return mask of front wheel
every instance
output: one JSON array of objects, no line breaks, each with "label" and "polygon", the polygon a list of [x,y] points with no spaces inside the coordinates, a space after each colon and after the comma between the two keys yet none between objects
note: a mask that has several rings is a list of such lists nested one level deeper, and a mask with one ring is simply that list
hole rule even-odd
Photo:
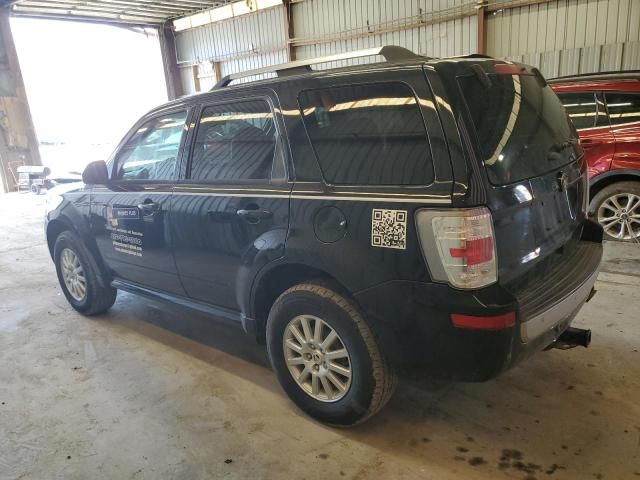
[{"label": "front wheel", "polygon": [[68,301],[74,309],[86,315],[94,315],[102,313],[109,309],[115,302],[117,290],[111,287],[106,279],[102,277],[101,273],[91,252],[87,249],[78,236],[69,231],[64,231],[57,237],[54,248],[54,260],[60,285]]},{"label": "front wheel", "polygon": [[267,347],[271,363],[284,390],[297,406],[317,420],[337,426],[350,426],[366,420],[382,408],[390,398],[395,385],[395,376],[380,350],[372,332],[352,301],[332,287],[311,283],[295,285],[283,293],[273,305],[267,323]]},{"label": "front wheel", "polygon": [[608,185],[595,195],[591,203],[591,208],[598,223],[603,227],[606,238],[610,240],[635,241],[640,241],[640,182],[626,181]]}]

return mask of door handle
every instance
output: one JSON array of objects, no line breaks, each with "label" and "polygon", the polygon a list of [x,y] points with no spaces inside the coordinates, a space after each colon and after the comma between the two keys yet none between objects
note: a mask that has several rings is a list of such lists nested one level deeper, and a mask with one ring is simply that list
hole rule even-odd
[{"label": "door handle", "polygon": [[266,210],[258,209],[240,209],[236,211],[237,216],[244,218],[248,220],[257,220],[266,219],[272,217],[272,212]]},{"label": "door handle", "polygon": [[160,205],[156,203],[152,202],[144,202],[146,203],[141,203],[136,206],[144,213],[142,214],[149,214],[159,210],[160,209]]}]

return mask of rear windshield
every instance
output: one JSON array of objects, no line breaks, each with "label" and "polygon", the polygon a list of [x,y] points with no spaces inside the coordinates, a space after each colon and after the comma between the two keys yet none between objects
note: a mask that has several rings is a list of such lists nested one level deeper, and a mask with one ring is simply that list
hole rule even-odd
[{"label": "rear windshield", "polygon": [[475,75],[457,78],[476,131],[480,154],[492,184],[503,185],[542,175],[573,161],[576,157],[577,139],[575,132],[560,101],[549,86],[542,87],[537,78],[532,75],[489,75],[491,86],[487,88]]},{"label": "rear windshield", "polygon": [[376,83],[333,87],[302,91],[299,96],[299,104],[307,132],[325,179],[332,184],[369,185],[427,185],[433,182],[433,165],[430,147],[419,105],[411,88],[404,83]]}]

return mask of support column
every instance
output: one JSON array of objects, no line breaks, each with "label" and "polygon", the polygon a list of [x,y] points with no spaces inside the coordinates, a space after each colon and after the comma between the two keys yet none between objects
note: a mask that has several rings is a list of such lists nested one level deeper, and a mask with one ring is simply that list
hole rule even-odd
[{"label": "support column", "polygon": [[286,21],[286,39],[287,53],[288,61],[292,61],[296,60],[295,48],[291,40],[295,38],[294,33],[293,10],[293,4],[291,0],[284,0],[285,11]]},{"label": "support column", "polygon": [[487,55],[487,23],[486,19],[487,9],[487,0],[480,0],[476,6],[477,12],[477,53]]},{"label": "support column", "polygon": [[175,34],[169,21],[158,29],[161,52],[166,84],[169,101],[184,95],[185,91],[183,87],[179,69],[177,64],[177,60],[175,40]]},{"label": "support column", "polygon": [[37,139],[34,128],[21,72],[10,27],[8,9],[4,8],[0,10],[0,192],[14,191],[17,187],[17,167],[24,165],[41,165]]}]

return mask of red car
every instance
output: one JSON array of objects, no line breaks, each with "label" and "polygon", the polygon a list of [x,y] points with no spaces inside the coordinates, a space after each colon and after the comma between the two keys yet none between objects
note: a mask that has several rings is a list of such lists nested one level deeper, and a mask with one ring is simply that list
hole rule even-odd
[{"label": "red car", "polygon": [[610,239],[640,242],[640,71],[591,74],[557,78],[548,82],[562,101],[578,132],[588,164],[590,183],[590,214],[603,226],[606,236]]}]

